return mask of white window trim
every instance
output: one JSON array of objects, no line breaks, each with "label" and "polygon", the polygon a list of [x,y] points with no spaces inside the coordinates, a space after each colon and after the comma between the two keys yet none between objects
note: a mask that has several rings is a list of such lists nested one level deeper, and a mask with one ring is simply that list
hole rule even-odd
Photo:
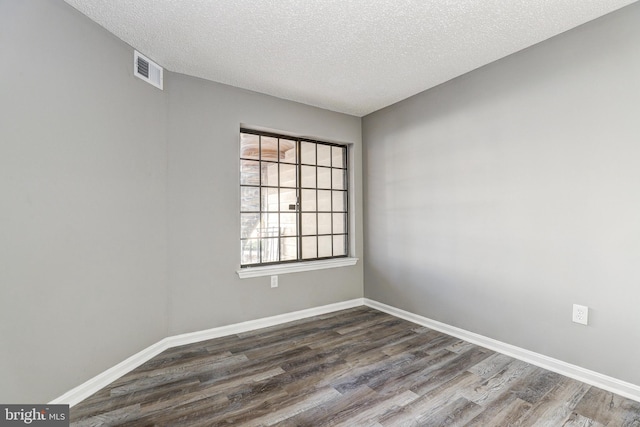
[{"label": "white window trim", "polygon": [[324,260],[316,260],[312,261],[269,265],[265,266],[249,267],[239,269],[236,272],[241,279],[258,277],[303,272],[324,269],[351,266],[356,264],[360,258],[346,257],[344,258],[335,258]]}]

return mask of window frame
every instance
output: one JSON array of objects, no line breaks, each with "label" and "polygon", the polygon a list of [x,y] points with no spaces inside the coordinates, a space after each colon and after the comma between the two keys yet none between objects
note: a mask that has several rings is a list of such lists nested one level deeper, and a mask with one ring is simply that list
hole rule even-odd
[{"label": "window frame", "polygon": [[[302,137],[241,127],[239,146],[239,164],[243,165],[243,161],[257,161],[259,180],[257,185],[244,183],[242,170],[239,171],[239,188],[242,195],[243,188],[259,188],[258,211],[243,210],[241,195],[239,211],[241,226],[238,234],[240,238],[240,268],[237,272],[240,278],[329,268],[353,265],[359,260],[351,257],[351,173],[350,150],[348,145]],[[263,206],[262,192],[266,189],[277,189],[279,196],[282,189],[291,189],[291,186],[283,186],[280,177],[281,164],[295,165],[296,171],[295,193],[296,207],[295,211],[296,225],[295,236],[282,236],[280,217],[284,213],[293,213],[283,209],[279,197],[277,211],[273,212]],[[278,234],[275,238],[278,246],[278,260],[263,262],[262,246],[265,238],[261,235],[254,238],[243,235],[242,218],[243,214],[256,214],[262,224],[263,216],[271,213],[278,213]],[[263,160],[261,146],[263,137],[278,138],[277,152],[280,152],[280,139],[291,141],[295,141],[295,162],[282,162],[279,154],[276,161]],[[329,165],[318,164],[317,156],[313,163],[304,162],[301,153],[303,143],[313,143],[316,155],[320,146],[336,147],[341,150],[342,162],[340,166],[334,165],[333,150],[329,156]],[[242,134],[255,135],[259,137],[258,156],[243,156],[242,147]],[[257,251],[258,262],[243,263],[243,242],[256,239],[260,245]],[[263,162],[278,164],[278,180],[275,186],[263,184]],[[296,259],[282,259],[282,237],[287,238],[296,237]],[[302,214],[316,214],[315,234],[302,234]],[[303,210],[302,201],[302,190],[315,190],[316,205],[313,210]],[[315,257],[304,258],[303,249],[303,241],[304,237],[315,237],[316,250]],[[303,186],[302,178],[303,166],[315,167],[316,181],[313,186]],[[318,168],[328,168],[332,184],[327,188],[320,186],[317,180]],[[331,195],[329,211],[321,210],[318,204],[318,191],[329,191]],[[331,238],[331,255],[319,256],[319,236]],[[320,233],[318,218],[321,213],[330,216],[330,233]],[[336,210],[333,203],[335,192],[341,192],[344,206],[342,210]],[[334,223],[336,214],[343,214],[343,232],[335,232]],[[334,188],[333,175],[335,170],[342,171],[342,188]],[[343,236],[343,253],[335,255],[335,236]]]}]

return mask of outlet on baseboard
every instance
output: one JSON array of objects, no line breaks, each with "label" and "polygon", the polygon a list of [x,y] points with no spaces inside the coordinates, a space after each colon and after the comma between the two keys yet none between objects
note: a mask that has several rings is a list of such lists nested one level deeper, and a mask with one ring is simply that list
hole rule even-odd
[{"label": "outlet on baseboard", "polygon": [[277,288],[278,286],[278,276],[276,275],[274,276],[270,276],[271,289],[272,288]]},{"label": "outlet on baseboard", "polygon": [[585,325],[588,325],[588,314],[589,308],[586,306],[579,305],[574,303],[573,308],[573,314],[572,318],[573,322]]}]

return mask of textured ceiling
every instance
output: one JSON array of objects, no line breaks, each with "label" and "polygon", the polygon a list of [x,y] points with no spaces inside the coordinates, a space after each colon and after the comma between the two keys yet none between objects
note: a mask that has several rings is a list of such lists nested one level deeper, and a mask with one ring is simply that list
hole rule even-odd
[{"label": "textured ceiling", "polygon": [[69,4],[150,58],[169,70],[276,96],[340,112],[362,116],[408,97],[631,3],[636,0],[203,0],[64,0]]}]

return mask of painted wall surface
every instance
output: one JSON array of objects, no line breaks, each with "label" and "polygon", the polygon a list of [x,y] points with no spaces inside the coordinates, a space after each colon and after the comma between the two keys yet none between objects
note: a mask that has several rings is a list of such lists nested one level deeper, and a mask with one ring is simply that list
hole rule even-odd
[{"label": "painted wall surface", "polygon": [[171,74],[169,128],[169,268],[171,292],[170,334],[189,332],[333,303],[363,296],[363,273],[362,262],[350,267],[280,275],[278,288],[271,289],[269,277],[239,279],[236,272],[240,265],[239,176],[239,130],[241,126],[258,127],[335,142],[351,144],[352,186],[350,208],[353,213],[351,228],[355,238],[354,256],[362,256],[361,119],[178,74]]},{"label": "painted wall surface", "polygon": [[[363,118],[365,202],[365,296],[455,326],[640,385],[640,309],[640,119],[640,4],[634,4],[604,17]],[[590,325],[586,327],[571,322],[572,303],[590,306]]]},{"label": "painted wall surface", "polygon": [[0,403],[45,403],[166,336],[167,327],[166,220],[166,100],[163,93],[133,76],[132,49],[59,0],[1,0],[0,5]]},{"label": "painted wall surface", "polygon": [[133,49],[59,0],[1,0],[0,9],[0,403],[48,402],[168,335],[201,330],[361,297],[363,293],[363,265],[280,276],[280,287],[271,290],[268,277],[240,280],[236,273],[240,263],[239,216],[239,130],[242,123],[351,145],[353,257],[362,255],[361,119],[167,72],[163,92],[133,76]]}]

